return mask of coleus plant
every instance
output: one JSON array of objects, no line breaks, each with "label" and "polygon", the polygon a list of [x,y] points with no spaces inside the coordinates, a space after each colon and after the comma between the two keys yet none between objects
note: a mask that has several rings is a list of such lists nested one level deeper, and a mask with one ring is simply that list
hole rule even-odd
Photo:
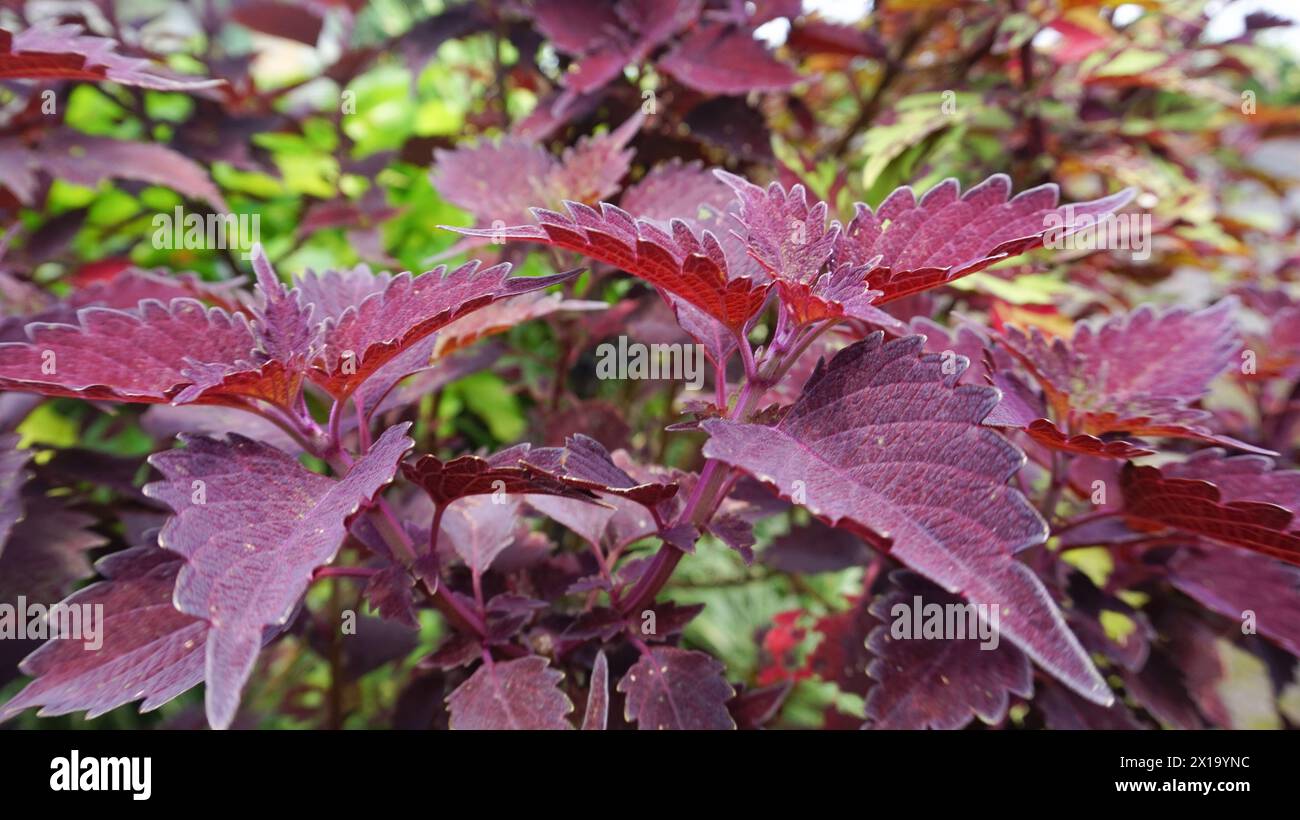
[{"label": "coleus plant", "polygon": [[[241,694],[285,644],[300,642],[331,659],[334,679],[411,653],[410,630],[435,610],[443,630],[405,681],[392,724],[468,728],[722,728],[778,725],[793,684],[820,680],[861,701],[825,710],[824,725],[887,728],[1042,725],[1056,728],[1233,725],[1218,683],[1240,659],[1230,632],[1246,609],[1258,618],[1250,652],[1282,670],[1300,650],[1298,584],[1300,474],[1271,461],[1288,442],[1285,418],[1265,437],[1210,411],[1202,397],[1239,359],[1238,302],[1228,298],[1201,310],[1120,307],[1063,335],[1049,323],[933,324],[923,301],[968,275],[1010,262],[1045,242],[1126,205],[1127,192],[1061,209],[1053,184],[1016,193],[1000,173],[964,191],[950,179],[920,194],[906,187],[841,212],[811,196],[789,167],[768,188],[689,162],[662,162],[626,188],[641,114],[610,118],[620,126],[585,136],[559,158],[531,139],[594,111],[582,95],[618,95],[629,66],[653,66],[693,92],[727,94],[791,87],[801,75],[752,38],[755,26],[798,13],[795,3],[609,1],[585,16],[565,2],[533,2],[519,12],[570,61],[560,97],[499,142],[436,152],[432,183],[476,221],[461,249],[519,260],[531,245],[547,245],[559,269],[590,264],[587,282],[621,270],[649,288],[617,289],[614,303],[583,300],[577,273],[513,278],[505,265],[474,264],[413,276],[340,269],[282,279],[258,255],[253,290],[127,269],[58,299],[34,287],[0,327],[1,414],[26,414],[29,396],[150,405],[141,423],[178,446],[154,454],[148,479],[78,452],[37,459],[11,435],[0,440],[0,597],[103,606],[104,646],[56,639],[35,650],[20,667],[32,679],[0,711],[98,715],[136,701],[153,710],[202,682],[211,726],[240,725]],[[712,399],[689,398],[668,435],[688,453],[608,445],[609,406],[564,400],[594,342],[659,321],[702,346],[713,371]],[[727,666],[688,634],[703,610],[677,582],[688,559],[726,550],[794,580],[847,568],[862,572],[849,607],[783,611],[761,635],[761,669],[751,678]],[[293,124],[246,75],[207,54],[229,82],[179,76],[67,27],[0,36],[0,74],[201,91],[199,113],[173,144],[199,157],[186,132],[240,133],[255,115]],[[460,377],[495,364],[501,349],[485,338],[548,316],[565,344],[528,441],[484,453],[428,433],[427,402]],[[162,180],[194,200],[224,206],[202,166],[157,145],[105,141],[22,116],[0,142],[8,193],[30,206],[45,178]],[[1002,642],[992,651],[959,639],[897,640],[890,629],[896,605],[924,602],[996,606]],[[399,45],[420,66],[445,38],[492,28],[527,44],[512,18],[464,5],[415,27]],[[906,51],[804,20],[791,33],[795,48],[885,57],[887,83],[907,84]],[[1270,304],[1264,371],[1294,375],[1294,304]],[[111,533],[62,492],[89,475],[128,499]],[[320,36],[319,16],[288,26],[269,3],[245,2],[234,15],[244,26],[309,43]],[[324,591],[361,597],[378,616],[341,643]],[[317,202],[303,226],[350,225],[376,205]],[[342,82],[379,49],[348,50],[327,73]],[[884,25],[908,29],[918,13],[886,6]],[[245,141],[229,137],[206,149],[229,161]],[[750,110],[739,97],[695,109]],[[663,309],[628,322],[657,293]],[[110,539],[128,547],[88,561]]]},{"label": "coleus plant", "polygon": [[[622,696],[625,721],[652,728],[732,728],[743,703],[716,659],[673,644],[695,612],[658,599],[679,560],[707,532],[751,556],[753,513],[737,512],[729,498],[744,475],[917,573],[886,595],[958,596],[999,607],[1006,646],[989,656],[931,646],[900,654],[876,631],[860,636],[876,660],[851,672],[875,677],[866,716],[881,726],[961,726],[973,713],[992,723],[1005,716],[1009,694],[1031,697],[1031,660],[1062,698],[1114,709],[1114,696],[1056,602],[1053,585],[1020,557],[1046,540],[1050,524],[1012,481],[1025,456],[989,419],[1006,397],[988,384],[962,383],[968,359],[952,366],[878,306],[958,278],[1043,243],[1049,215],[1107,214],[1127,202],[1127,193],[1061,209],[1053,185],[1011,195],[1008,179],[996,176],[962,194],[951,180],[918,197],[906,188],[842,225],[800,187],[764,187],[718,172],[735,196],[727,244],[695,217],[643,220],[616,206],[563,202],[565,213],[536,209],[538,225],[490,229],[510,240],[544,243],[620,269],[650,283],[712,354],[717,400],[696,410],[706,460],[697,474],[643,466],[579,433],[557,448],[518,445],[490,455],[412,456],[408,422],[384,427],[378,407],[402,379],[427,368],[438,340],[491,333],[492,314],[538,303],[536,293],[578,274],[511,278],[508,264],[392,276],[360,269],[279,280],[264,255],[255,256],[256,289],[222,304],[216,293],[133,272],[122,273],[103,299],[58,320],[28,323],[25,340],[0,345],[0,384],[9,390],[93,400],[236,408],[283,432],[279,447],[232,431],[223,436],[191,435],[149,461],[161,476],[143,491],[171,511],[152,541],[100,561],[101,580],[71,600],[102,604],[112,632],[97,651],[54,640],[23,662],[33,681],[4,707],[6,717],[29,707],[96,714],[142,697],[148,709],[203,681],[210,725],[231,726],[260,651],[288,627],[313,581],[356,574],[380,614],[409,624],[421,607],[441,611],[453,632],[427,663],[435,669],[474,669],[446,698],[452,728],[565,728],[575,708],[564,670],[582,666],[587,728],[606,726],[610,685]],[[1232,332],[1223,308],[1195,314],[1144,314],[1045,352],[1041,337],[1000,336],[1070,432],[1177,436],[1197,411],[1182,409],[1225,364],[1231,344],[1221,341],[1211,362],[1165,351],[1172,372],[1134,365],[1122,334],[1157,323],[1181,322],[1217,340]],[[1241,548],[1300,563],[1296,534],[1263,457],[1208,453],[1180,470],[1125,466],[1116,485],[1125,500],[1114,516],[1138,533],[1174,531],[1223,551]],[[521,547],[520,500],[586,539],[597,571],[548,597],[501,562]],[[981,683],[923,697],[893,692],[918,665]],[[1105,390],[1106,405],[1091,409],[1072,356],[1133,388]],[[862,337],[805,373],[795,367],[839,323]],[[25,459],[7,455],[6,521],[22,508]],[[413,507],[394,482],[418,488],[432,504],[431,519],[403,515]],[[774,389],[793,376],[804,380],[789,404],[764,405]],[[1126,419],[1102,429],[1069,415],[1075,401],[1098,417]],[[626,546],[650,537],[661,544],[651,555],[621,562]],[[774,320],[771,342],[755,350],[749,333],[764,316]],[[1081,450],[1071,439],[1032,438],[1062,454]],[[301,465],[297,451],[317,458],[330,476]],[[663,620],[649,637],[640,630],[645,612]],[[1218,488],[1200,479],[1227,472],[1235,481]],[[612,681],[607,655],[615,650],[620,669]],[[733,359],[740,360],[738,385],[728,377]]]}]

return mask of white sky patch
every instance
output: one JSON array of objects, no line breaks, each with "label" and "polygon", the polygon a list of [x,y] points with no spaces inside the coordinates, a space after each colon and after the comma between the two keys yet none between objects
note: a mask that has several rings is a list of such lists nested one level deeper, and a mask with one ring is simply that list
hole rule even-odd
[{"label": "white sky patch", "polygon": [[1300,55],[1300,28],[1295,24],[1300,13],[1300,6],[1293,0],[1235,0],[1235,2],[1217,2],[1210,5],[1211,19],[1204,34],[1204,40],[1211,43],[1221,42],[1240,36],[1245,30],[1244,18],[1250,13],[1263,11],[1292,21],[1294,25],[1264,30],[1258,37],[1259,42],[1285,48]]},{"label": "white sky patch", "polygon": [[778,18],[767,22],[755,29],[753,37],[764,42],[769,48],[776,48],[785,43],[791,28],[791,22],[786,18]]},{"label": "white sky patch", "polygon": [[860,21],[870,13],[874,5],[873,0],[804,0],[803,9],[805,14],[817,13],[828,22],[849,23]]}]

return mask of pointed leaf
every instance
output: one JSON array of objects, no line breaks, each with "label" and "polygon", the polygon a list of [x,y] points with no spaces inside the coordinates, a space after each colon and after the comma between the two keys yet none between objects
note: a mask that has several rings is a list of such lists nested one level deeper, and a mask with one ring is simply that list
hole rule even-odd
[{"label": "pointed leaf", "polygon": [[586,730],[603,730],[607,729],[609,703],[608,662],[603,650],[597,653],[589,683],[589,693],[581,729]]},{"label": "pointed leaf", "polygon": [[1190,406],[1208,391],[1210,382],[1233,362],[1239,345],[1232,319],[1236,300],[1228,299],[1199,312],[1179,308],[1161,311],[1146,307],[1110,319],[1095,330],[1085,323],[1078,326],[1072,340],[1049,339],[1036,327],[1028,333],[1009,327],[1000,340],[1032,374],[1044,390],[1055,419],[1076,434],[1097,436],[1123,431],[1135,435],[1179,437],[1221,443],[1260,452],[1259,448],[1213,434],[1205,424],[1212,414]]},{"label": "pointed leaf", "polygon": [[534,242],[567,249],[625,271],[690,303],[737,334],[762,306],[767,297],[767,286],[746,278],[730,278],[727,255],[715,237],[707,231],[699,240],[683,222],[669,233],[645,220],[636,220],[632,215],[608,203],[601,203],[599,211],[579,203],[565,202],[566,214],[540,209],[532,211],[539,224],[487,229],[447,228],[469,236]]},{"label": "pointed leaf", "polygon": [[190,91],[219,85],[224,81],[178,76],[144,59],[129,57],[116,53],[117,44],[112,39],[83,35],[79,25],[37,25],[16,34],[0,29],[0,79],[54,78],[96,81],[107,80],[121,84],[163,91]]},{"label": "pointed leaf", "polygon": [[1296,565],[1300,565],[1300,528],[1294,519],[1294,507],[1279,506],[1275,501],[1279,495],[1266,485],[1253,493],[1254,481],[1294,483],[1300,472],[1290,471],[1271,473],[1271,461],[1263,457],[1245,457],[1268,463],[1268,469],[1260,469],[1251,475],[1252,480],[1228,481],[1222,489],[1213,482],[1213,466],[1222,465],[1228,474],[1232,474],[1235,459],[1222,459],[1220,452],[1180,470],[1126,464],[1121,474],[1120,485],[1124,500],[1124,513],[1131,523],[1147,529],[1171,528],[1247,549]]},{"label": "pointed leaf", "polygon": [[32,706],[42,706],[41,715],[59,715],[85,710],[89,719],[143,697],[142,711],[152,711],[202,681],[207,622],[178,611],[171,602],[177,574],[185,563],[173,554],[156,547],[138,547],[102,558],[95,567],[105,579],[74,594],[66,604],[103,606],[102,646],[93,650],[74,640],[50,640],[22,662],[21,670],[36,679],[0,709],[0,721]]},{"label": "pointed leaf", "polygon": [[861,202],[839,238],[834,258],[836,263],[871,267],[866,279],[869,289],[882,291],[881,303],[941,285],[1043,244],[1048,235],[1061,240],[1097,218],[1123,207],[1133,196],[1128,189],[1102,199],[1058,207],[1059,190],[1054,183],[1027,190],[1008,200],[1012,186],[1008,176],[998,173],[963,194],[956,179],[943,180],[918,200],[909,186],[891,192],[875,212]]},{"label": "pointed leaf", "polygon": [[997,402],[996,390],[980,386],[956,384],[960,372],[945,375],[941,356],[920,354],[924,337],[913,336],[883,344],[883,334],[877,333],[843,351],[812,377],[803,395],[776,427],[719,420],[703,422],[710,437],[703,452],[773,485],[785,498],[797,498],[816,516],[888,548],[891,555],[955,594],[1001,608],[1001,632],[1040,665],[1089,697],[1109,703],[1111,694],[1034,574],[1014,558],[1015,552],[1044,541],[1046,524],[1008,480],[1024,459],[1018,450],[981,422]]},{"label": "pointed leaf", "polygon": [[508,278],[509,265],[499,265],[480,270],[477,262],[470,262],[450,272],[441,267],[417,277],[404,273],[392,278],[380,292],[372,293],[354,307],[345,308],[337,319],[327,318],[324,325],[325,339],[323,353],[313,368],[311,378],[339,401],[345,399],[381,367],[404,350],[458,319],[497,300],[538,290],[572,279],[578,270],[549,276]]},{"label": "pointed leaf", "polygon": [[187,558],[177,580],[175,602],[183,612],[206,620],[212,626],[205,665],[208,721],[217,729],[229,726],[261,646],[263,629],[286,623],[311,580],[314,569],[332,561],[346,532],[346,523],[392,479],[401,458],[414,443],[404,434],[409,424],[390,428],[340,481],[309,472],[283,452],[233,434],[226,440],[192,438],[186,448],[157,454],[149,460],[166,478],[146,486],[145,492],[176,511],[160,533],[159,544]]}]

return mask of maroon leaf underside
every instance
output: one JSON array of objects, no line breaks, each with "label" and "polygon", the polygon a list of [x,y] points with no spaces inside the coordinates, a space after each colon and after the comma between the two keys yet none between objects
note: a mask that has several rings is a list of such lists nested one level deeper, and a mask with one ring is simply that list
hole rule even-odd
[{"label": "maroon leaf underside", "polygon": [[479,730],[552,730],[573,729],[566,717],[575,707],[559,686],[564,673],[550,667],[546,659],[537,655],[503,662],[488,660],[467,680],[447,697],[452,729]]},{"label": "maroon leaf underside", "polygon": [[393,478],[400,460],[414,443],[404,434],[408,424],[390,428],[340,481],[308,472],[293,458],[274,448],[232,434],[227,441],[193,437],[186,448],[156,454],[149,460],[166,479],[146,486],[146,494],[170,506],[176,513],[161,530],[159,544],[187,559],[177,578],[175,602],[182,612],[206,620],[211,627],[205,662],[208,720],[216,728],[229,726],[239,702],[240,692],[259,653],[263,629],[286,624],[317,568],[333,559],[346,533],[346,523]]},{"label": "maroon leaf underside", "polygon": [[1113,696],[1035,575],[1013,555],[1044,540],[1048,531],[1040,516],[1006,480],[1023,464],[1023,454],[982,422],[998,400],[993,388],[956,384],[959,374],[944,375],[941,356],[920,354],[925,339],[916,335],[884,344],[879,332],[842,352],[815,373],[799,400],[776,427],[712,419],[702,424],[710,436],[704,454],[740,468],[777,489],[785,499],[800,498],[810,513],[889,549],[890,554],[954,594],[1001,609],[1000,632],[1045,669],[1088,697],[1107,704]]},{"label": "maroon leaf underside", "polygon": [[1300,508],[1300,471],[1273,471],[1271,460],[1261,456],[1223,457],[1222,451],[1208,450],[1181,465],[1160,468],[1126,464],[1120,476],[1125,516],[1134,524],[1148,530],[1171,528],[1266,555],[1293,565],[1300,565],[1300,529],[1294,518],[1294,510]]},{"label": "maroon leaf underside", "polygon": [[1055,450],[1094,457],[1121,460],[1132,459],[1152,454],[1155,452],[1126,441],[1104,441],[1094,436],[1083,434],[1068,436],[1049,420],[1040,418],[1033,421],[1025,428],[1026,435],[1038,443]]},{"label": "maroon leaf underside", "polygon": [[404,477],[422,488],[436,505],[444,506],[460,498],[473,495],[521,494],[548,495],[579,499],[596,499],[595,493],[569,485],[548,475],[529,470],[521,465],[531,448],[526,444],[509,448],[486,458],[467,455],[444,461],[432,455],[421,456],[416,462],[402,465]]},{"label": "maroon leaf underside", "polygon": [[674,219],[668,232],[643,219],[639,220],[616,206],[601,202],[598,210],[576,202],[564,202],[567,215],[543,209],[532,209],[538,224],[492,229],[468,229],[443,226],[466,235],[538,243],[573,251],[628,272],[700,309],[734,334],[739,332],[767,299],[767,285],[745,278],[730,278],[726,251],[710,231],[697,238],[686,222]]}]

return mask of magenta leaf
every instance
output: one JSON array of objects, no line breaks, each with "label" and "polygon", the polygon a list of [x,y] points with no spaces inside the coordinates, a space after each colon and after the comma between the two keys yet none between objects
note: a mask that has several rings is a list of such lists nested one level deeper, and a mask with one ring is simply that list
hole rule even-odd
[{"label": "magenta leaf", "polygon": [[324,323],[324,347],[309,376],[337,400],[346,399],[373,374],[403,351],[454,321],[498,300],[542,289],[572,279],[578,271],[538,277],[508,277],[510,266],[503,264],[480,270],[477,262],[470,262],[449,272],[443,266],[415,278],[406,272],[387,281],[381,290],[371,292],[354,306],[346,307],[336,317],[327,311]]},{"label": "magenta leaf", "polygon": [[0,556],[2,556],[5,546],[13,527],[23,516],[22,488],[29,477],[26,467],[31,455],[30,451],[18,449],[19,436],[15,435],[1,435],[0,440]]},{"label": "magenta leaf", "polygon": [[752,279],[731,276],[727,252],[713,234],[705,231],[698,239],[686,222],[674,219],[668,232],[647,220],[639,220],[616,206],[601,202],[598,211],[582,203],[564,202],[567,214],[539,208],[532,211],[539,224],[486,229],[467,229],[443,226],[466,235],[491,239],[535,242],[574,251],[632,274],[700,309],[734,334],[739,332],[763,305],[767,297],[767,286]]},{"label": "magenta leaf", "polygon": [[276,449],[232,434],[228,440],[189,438],[187,448],[156,454],[149,460],[166,479],[146,486],[146,494],[165,503],[176,512],[160,532],[160,545],[187,558],[177,578],[175,601],[183,613],[207,620],[211,627],[205,665],[208,720],[216,729],[229,726],[239,702],[240,692],[259,653],[264,629],[287,623],[317,567],[331,562],[346,532],[346,523],[392,480],[400,460],[414,443],[404,434],[409,424],[390,428],[340,481],[306,471],[295,459]]},{"label": "magenta leaf", "polygon": [[639,661],[631,667],[616,688],[626,696],[625,717],[629,722],[635,721],[640,729],[733,729],[737,727],[726,705],[736,693],[725,678],[722,664],[705,653],[669,647],[655,647],[644,653]]},{"label": "magenta leaf", "polygon": [[883,292],[878,301],[884,303],[947,283],[1043,244],[1046,238],[1062,239],[1094,219],[1122,207],[1132,198],[1132,191],[1125,190],[1102,199],[1058,207],[1059,190],[1054,183],[1027,190],[1008,200],[1012,186],[1008,176],[998,173],[963,194],[956,179],[943,180],[918,200],[910,187],[899,188],[889,195],[875,212],[859,202],[854,216],[839,236],[833,260],[836,265],[867,266],[866,282],[870,289]]},{"label": "magenta leaf", "polygon": [[699,219],[701,211],[723,213],[733,202],[735,197],[732,191],[712,173],[704,169],[698,161],[685,163],[676,159],[656,166],[637,182],[625,189],[619,205],[628,212],[666,227],[675,218],[691,221]]},{"label": "magenta leaf", "polygon": [[609,704],[608,662],[604,650],[597,653],[589,682],[588,698],[581,727],[582,730],[603,730],[607,729]]},{"label": "magenta leaf", "polygon": [[658,61],[658,67],[689,87],[707,94],[738,95],[758,90],[784,90],[799,81],[799,74],[787,65],[775,59],[763,44],[756,39],[751,29],[716,23],[701,26],[680,42],[667,54]]},{"label": "magenta leaf", "polygon": [[447,697],[452,729],[479,730],[559,730],[572,728],[566,717],[574,708],[570,698],[558,687],[564,676],[559,670],[550,668],[546,659],[538,656],[529,656],[503,662],[488,660],[467,680]]},{"label": "magenta leaf", "polygon": [[[892,589],[874,601],[869,610],[881,623],[868,636],[868,647],[874,656],[867,673],[878,682],[868,693],[866,711],[873,729],[959,729],[976,717],[988,725],[1001,722],[1006,716],[1010,692],[1027,699],[1033,694],[1032,669],[1024,654],[1011,645],[982,641],[975,617],[960,599],[945,592],[916,575],[903,571],[891,575]],[[960,623],[967,636],[929,636],[926,625],[928,618],[941,624],[958,622],[945,614],[952,607],[961,607]]]},{"label": "magenta leaf", "polygon": [[1300,657],[1300,570],[1263,555],[1205,547],[1187,547],[1179,550],[1168,565],[1169,580],[1178,589],[1204,606],[1234,620],[1240,620],[1246,611],[1254,612],[1257,631],[1295,656]]},{"label": "magenta leaf", "polygon": [[1232,364],[1239,346],[1232,316],[1237,303],[1231,298],[1201,311],[1177,309],[1158,311],[1148,306],[1110,319],[1096,328],[1080,323],[1072,340],[1048,339],[1036,328],[1027,333],[1009,327],[1000,340],[1033,375],[1043,389],[1056,422],[1064,426],[1070,435],[1100,436],[1118,431],[1140,436],[1191,438],[1262,452],[1259,448],[1214,434],[1206,425],[1212,414],[1190,406],[1208,391],[1210,382]]},{"label": "magenta leaf", "polygon": [[181,297],[166,304],[153,300],[142,301],[135,310],[90,307],[79,312],[77,324],[32,324],[27,327],[28,342],[0,344],[0,387],[54,396],[156,403],[179,401],[225,404],[241,404],[243,395],[259,398],[275,395],[261,389],[281,367],[273,361],[260,366],[252,361],[255,342],[253,330],[244,316],[205,306],[196,300]]},{"label": "magenta leaf", "polygon": [[105,579],[80,591],[67,600],[67,604],[103,606],[102,647],[90,650],[77,640],[48,641],[21,663],[22,672],[36,678],[0,710],[0,721],[32,706],[42,706],[41,715],[59,715],[85,710],[90,719],[143,697],[142,711],[152,711],[203,680],[207,622],[178,611],[172,604],[172,595],[183,561],[173,554],[156,547],[137,547],[102,558],[95,567]]},{"label": "magenta leaf", "polygon": [[920,355],[924,337],[912,336],[883,344],[883,334],[877,333],[843,351],[813,375],[802,396],[776,427],[713,419],[702,424],[710,436],[704,454],[749,472],[828,523],[857,533],[954,594],[1001,609],[1000,631],[1041,666],[1088,697],[1107,704],[1113,697],[1035,575],[1014,557],[1018,551],[1042,542],[1047,534],[1043,519],[1007,481],[1022,463],[1022,453],[981,422],[997,402],[997,392],[984,386],[956,385],[961,368],[946,376],[940,355]]},{"label": "magenta leaf", "polygon": [[500,142],[436,151],[431,180],[435,188],[451,203],[471,213],[479,225],[511,225],[526,219],[532,207],[560,208],[565,200],[594,204],[613,196],[631,164],[633,152],[627,145],[641,126],[643,118],[638,114],[610,133],[584,138],[557,160],[542,145],[516,137],[506,137]]},{"label": "magenta leaf", "polygon": [[116,52],[117,44],[112,39],[84,35],[79,25],[37,25],[16,34],[0,29],[0,79],[56,78],[95,81],[106,80],[126,85],[164,91],[191,91],[219,85],[224,81],[177,76],[145,59],[125,56]]}]

